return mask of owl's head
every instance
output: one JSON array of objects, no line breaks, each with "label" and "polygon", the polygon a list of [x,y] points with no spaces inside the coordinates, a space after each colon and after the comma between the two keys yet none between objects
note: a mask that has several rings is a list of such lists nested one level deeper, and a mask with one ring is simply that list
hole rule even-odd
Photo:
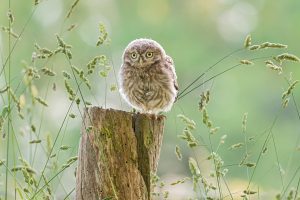
[{"label": "owl's head", "polygon": [[159,62],[165,58],[165,52],[161,45],[155,41],[150,39],[137,39],[129,43],[124,52],[123,57],[123,61],[128,65],[134,67],[142,68],[143,67],[148,67],[154,64]]}]

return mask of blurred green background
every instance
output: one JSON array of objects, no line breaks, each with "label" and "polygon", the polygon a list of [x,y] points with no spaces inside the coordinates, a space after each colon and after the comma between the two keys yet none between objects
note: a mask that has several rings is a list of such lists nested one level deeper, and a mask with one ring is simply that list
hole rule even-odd
[{"label": "blurred green background", "polygon": [[[24,26],[28,22],[11,56],[12,89],[18,88],[15,95],[20,96],[28,90],[22,81],[24,69],[22,65],[22,60],[32,65],[31,58],[35,43],[53,50],[57,47],[55,34],[59,34],[67,43],[72,45],[73,58],[71,63],[80,68],[85,68],[86,64],[96,55],[105,54],[114,68],[106,79],[96,75],[90,79],[92,91],[82,86],[85,99],[94,105],[125,110],[131,110],[120,97],[117,91],[113,92],[109,91],[109,87],[116,82],[116,77],[121,64],[122,51],[130,41],[137,38],[152,38],[160,43],[174,60],[180,89],[184,88],[207,68],[232,51],[243,47],[243,41],[247,34],[251,33],[254,44],[266,41],[283,43],[289,45],[288,52],[300,55],[299,39],[300,33],[300,0],[251,0],[246,1],[230,0],[154,0],[150,1],[140,0],[91,0],[79,1],[70,18],[64,19],[73,1],[50,0],[42,1],[35,8],[32,1],[21,1],[11,0],[11,9],[15,19],[13,29],[15,33],[20,34]],[[299,173],[294,174],[300,165],[299,139],[300,135],[300,122],[292,100],[287,108],[281,111],[281,95],[288,87],[285,77],[289,78],[292,71],[294,81],[300,78],[300,64],[288,63],[284,65],[284,72],[280,75],[265,67],[262,59],[252,66],[243,66],[226,73],[207,83],[177,102],[167,116],[165,132],[158,174],[166,183],[165,189],[170,191],[170,199],[186,199],[193,196],[191,182],[170,187],[171,182],[190,175],[187,161],[190,156],[196,157],[204,174],[208,175],[213,168],[210,162],[206,160],[209,153],[209,130],[201,123],[202,117],[197,108],[201,92],[211,89],[211,101],[208,107],[208,112],[215,126],[221,127],[219,131],[210,137],[215,150],[222,135],[228,135],[225,144],[221,145],[218,151],[229,171],[226,176],[228,186],[237,199],[248,184],[247,172],[246,168],[237,166],[245,153],[244,147],[234,150],[227,149],[233,144],[245,141],[242,132],[242,118],[244,113],[248,112],[247,137],[255,137],[248,145],[250,156],[248,160],[255,163],[267,135],[266,131],[271,125],[275,116],[279,116],[273,130],[276,152],[272,140],[268,144],[268,151],[260,160],[251,184],[256,191],[259,187],[261,198],[270,199],[285,189],[291,178],[295,177],[290,186],[296,187],[299,179]],[[47,100],[49,106],[44,108],[27,100],[24,111],[26,120],[21,120],[15,111],[13,115],[13,125],[16,138],[11,140],[9,168],[18,162],[19,153],[16,143],[12,142],[17,139],[23,157],[31,163],[40,172],[46,161],[44,150],[46,145],[46,136],[50,135],[54,139],[58,132],[70,104],[64,87],[62,70],[70,71],[70,67],[61,54],[47,61],[38,61],[34,64],[37,70],[45,66],[54,70],[57,75],[51,78],[44,76],[34,82],[39,94]],[[62,144],[73,147],[66,152],[61,152],[57,162],[62,164],[71,156],[76,156],[80,135],[81,119],[79,109],[74,105],[70,111],[78,116],[65,122],[56,146],[57,150]],[[193,151],[177,136],[182,133],[183,125],[176,116],[181,113],[197,122],[197,129],[194,133],[196,138],[203,138],[203,144]],[[223,61],[201,79],[199,83],[246,58],[276,55],[285,51],[262,51],[253,52],[243,51]],[[74,165],[52,182],[55,192],[55,198],[60,199],[75,186]],[[98,23],[104,23],[111,39],[110,44],[99,47],[95,45],[99,36]],[[8,55],[8,36],[3,30],[0,34],[0,62],[4,63]],[[8,8],[8,0],[0,0],[0,26],[8,26],[7,14]],[[35,145],[27,143],[36,137],[30,128],[32,124],[36,126],[43,146],[37,145],[37,154],[34,162]],[[5,168],[0,166],[0,197],[4,197],[5,179]],[[5,161],[7,138],[0,137],[0,159]],[[174,153],[175,145],[180,146],[183,154],[183,160],[179,161]],[[300,89],[296,86],[294,96],[299,109],[300,106]],[[0,108],[7,104],[7,98],[3,93],[0,103]],[[0,78],[0,89],[6,85],[4,74]],[[276,154],[277,150],[283,181],[282,185]],[[13,187],[14,181],[10,175],[9,185]],[[45,174],[50,177],[55,172],[50,170]],[[77,26],[71,31],[66,30],[73,24]],[[9,191],[12,199],[14,192],[10,187]],[[51,89],[55,82],[56,90]],[[5,73],[6,79],[8,75],[6,67]],[[31,114],[26,115],[29,108]],[[226,187],[222,186],[226,195]],[[17,41],[12,37],[12,43]],[[249,169],[250,175],[253,169]]]}]

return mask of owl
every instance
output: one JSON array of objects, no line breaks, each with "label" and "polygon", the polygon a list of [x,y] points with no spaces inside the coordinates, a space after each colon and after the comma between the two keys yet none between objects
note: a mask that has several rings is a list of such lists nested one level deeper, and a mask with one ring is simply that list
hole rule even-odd
[{"label": "owl", "polygon": [[123,62],[119,74],[120,92],[125,101],[135,109],[142,113],[157,114],[160,112],[165,112],[170,110],[174,102],[175,102],[178,90],[177,79],[172,58],[165,53],[165,51],[160,44],[153,40],[149,39],[136,39],[128,44],[123,53]]}]

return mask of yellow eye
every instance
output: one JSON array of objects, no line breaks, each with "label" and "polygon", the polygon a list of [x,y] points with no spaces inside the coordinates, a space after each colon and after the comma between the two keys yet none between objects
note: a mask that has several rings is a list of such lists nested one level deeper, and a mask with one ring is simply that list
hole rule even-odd
[{"label": "yellow eye", "polygon": [[146,55],[147,58],[149,58],[153,57],[153,52],[147,52]]},{"label": "yellow eye", "polygon": [[131,52],[131,58],[133,59],[137,58],[137,53],[133,52],[132,54]]}]

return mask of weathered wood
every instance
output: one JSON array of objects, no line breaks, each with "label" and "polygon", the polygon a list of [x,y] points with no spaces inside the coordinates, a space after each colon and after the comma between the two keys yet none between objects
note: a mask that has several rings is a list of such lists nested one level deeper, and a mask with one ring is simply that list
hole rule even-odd
[{"label": "weathered wood", "polygon": [[93,107],[86,110],[85,111],[82,129],[82,136],[80,144],[79,156],[77,173],[76,196],[76,200],[98,200],[108,198],[108,199],[129,200],[151,200],[151,193],[153,189],[150,183],[150,173],[156,173],[162,140],[164,123],[164,116],[156,117],[144,114],[134,114],[122,111]]}]

